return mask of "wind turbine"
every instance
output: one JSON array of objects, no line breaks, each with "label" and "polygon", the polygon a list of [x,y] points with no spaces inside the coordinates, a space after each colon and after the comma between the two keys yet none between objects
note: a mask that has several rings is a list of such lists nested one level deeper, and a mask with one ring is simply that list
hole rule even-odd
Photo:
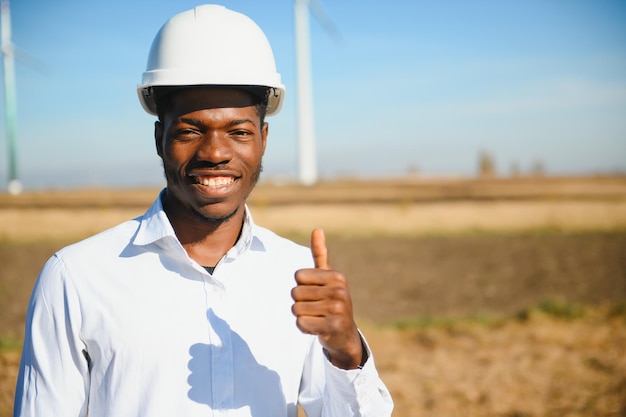
[{"label": "wind turbine", "polygon": [[8,147],[9,179],[7,189],[10,194],[16,195],[22,193],[22,184],[18,178],[17,169],[16,132],[16,94],[14,61],[15,49],[11,39],[11,24],[9,2],[8,0],[1,0],[0,9],[0,20],[1,30],[0,47],[3,59],[4,77],[5,115],[7,145]]},{"label": "wind turbine", "polygon": [[308,15],[309,9],[330,35],[337,37],[337,31],[318,0],[294,0],[294,20],[297,78],[297,113],[299,166],[298,167],[298,179],[301,184],[309,186],[315,184],[318,178],[314,126],[312,88],[310,40],[309,35],[309,20]]}]

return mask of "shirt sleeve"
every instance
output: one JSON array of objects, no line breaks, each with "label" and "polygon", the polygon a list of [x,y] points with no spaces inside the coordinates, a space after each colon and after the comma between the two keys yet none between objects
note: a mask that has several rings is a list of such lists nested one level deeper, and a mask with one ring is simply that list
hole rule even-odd
[{"label": "shirt sleeve", "polygon": [[16,389],[14,408],[14,417],[45,416],[86,416],[89,384],[89,371],[86,358],[86,347],[79,338],[80,324],[80,306],[76,292],[69,279],[63,263],[55,255],[44,266],[35,285],[28,308],[24,342]]},{"label": "shirt sleeve", "polygon": [[393,408],[393,402],[390,394],[378,374],[372,353],[363,336],[361,335],[369,357],[361,369],[345,370],[335,367],[326,357],[321,346],[315,336],[305,365],[299,401],[309,417],[386,417],[390,416]]}]

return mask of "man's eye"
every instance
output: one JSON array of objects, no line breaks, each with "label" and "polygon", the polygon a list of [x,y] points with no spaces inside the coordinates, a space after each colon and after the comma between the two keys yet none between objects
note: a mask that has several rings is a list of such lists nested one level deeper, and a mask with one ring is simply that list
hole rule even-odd
[{"label": "man's eye", "polygon": [[174,136],[174,137],[181,138],[189,138],[197,136],[200,133],[195,130],[191,129],[179,129],[175,131]]},{"label": "man's eye", "polygon": [[234,130],[236,131],[232,131],[231,133],[233,136],[242,137],[251,136],[252,134],[251,132],[244,130]]}]

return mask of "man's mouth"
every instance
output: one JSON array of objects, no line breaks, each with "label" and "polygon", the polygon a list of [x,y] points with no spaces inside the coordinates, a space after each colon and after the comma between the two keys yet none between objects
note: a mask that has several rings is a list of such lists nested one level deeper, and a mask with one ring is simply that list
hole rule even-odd
[{"label": "man's mouth", "polygon": [[196,179],[196,183],[211,188],[218,188],[227,186],[233,183],[236,180],[232,177],[228,176],[198,176],[194,179]]}]

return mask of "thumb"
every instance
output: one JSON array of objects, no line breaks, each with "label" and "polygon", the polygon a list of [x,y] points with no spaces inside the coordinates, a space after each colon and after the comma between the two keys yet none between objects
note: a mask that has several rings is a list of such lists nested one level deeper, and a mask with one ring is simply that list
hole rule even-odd
[{"label": "thumb", "polygon": [[315,268],[320,269],[330,269],[330,266],[328,262],[328,253],[326,243],[325,235],[323,229],[313,229],[311,236],[311,250],[314,262]]}]

